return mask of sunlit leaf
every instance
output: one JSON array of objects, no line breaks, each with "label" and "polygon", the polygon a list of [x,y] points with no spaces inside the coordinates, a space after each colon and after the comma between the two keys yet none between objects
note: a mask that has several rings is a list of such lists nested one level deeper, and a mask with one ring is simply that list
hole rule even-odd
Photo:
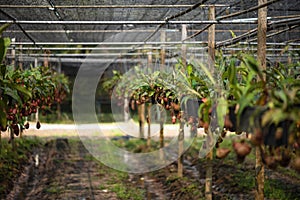
[{"label": "sunlit leaf", "polygon": [[223,97],[222,97],[218,99],[217,108],[217,110],[218,124],[221,128],[221,130],[222,130],[224,123],[225,116],[227,112],[228,104],[227,100]]}]

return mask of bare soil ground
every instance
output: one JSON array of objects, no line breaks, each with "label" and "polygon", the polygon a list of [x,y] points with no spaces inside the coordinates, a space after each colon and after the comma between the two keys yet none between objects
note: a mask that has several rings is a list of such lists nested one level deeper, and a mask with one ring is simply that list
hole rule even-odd
[{"label": "bare soil ground", "polygon": [[[8,195],[2,199],[66,199],[94,199],[98,200],[119,199],[139,199],[132,196],[122,197],[118,196],[117,191],[113,190],[109,186],[116,184],[120,181],[116,174],[100,163],[92,158],[79,140],[76,132],[72,129],[61,129],[57,128],[38,130],[29,130],[24,134],[32,136],[37,135],[45,137],[46,143],[43,147],[35,150],[32,156],[32,160],[25,166],[21,175],[15,182],[14,187]],[[144,194],[143,199],[164,199],[181,200],[204,199],[205,172],[206,164],[205,160],[199,160],[195,152],[190,152],[185,156],[184,169],[184,178],[177,178],[177,163],[175,162],[163,169],[150,173],[137,175],[131,174],[121,180],[125,185],[133,190],[143,190]],[[225,162],[218,160],[214,160],[213,165],[213,189],[214,199],[254,199],[254,185],[250,190],[247,181],[251,182],[251,175],[255,175],[254,163],[246,160],[246,162],[238,165],[234,162]],[[266,179],[270,179],[269,192],[276,192],[281,191],[286,194],[286,198],[281,199],[300,199],[300,179],[289,175],[266,169]]]},{"label": "bare soil ground", "polygon": [[[40,149],[35,153],[33,161],[30,165],[26,166],[24,172],[16,182],[14,188],[6,198],[7,199],[86,199],[117,199],[115,193],[101,189],[100,184],[112,178],[109,175],[101,172],[101,165],[100,165],[92,160],[87,159],[88,154],[87,152],[81,143],[74,143],[70,144],[67,139],[58,139],[56,140],[50,140],[43,149]],[[38,155],[39,164],[37,163],[36,156]]]}]

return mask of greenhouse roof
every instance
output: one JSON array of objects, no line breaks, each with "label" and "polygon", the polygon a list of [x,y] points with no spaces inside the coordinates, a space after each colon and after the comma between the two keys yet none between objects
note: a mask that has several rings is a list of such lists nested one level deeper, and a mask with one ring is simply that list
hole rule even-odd
[{"label": "greenhouse roof", "polygon": [[[159,48],[163,45],[170,48],[185,43],[202,47],[207,46],[207,27],[216,23],[216,48],[239,49],[242,45],[251,47],[256,45],[257,40],[257,1],[233,0],[221,0],[217,1],[209,0],[159,0],[100,0],[78,0],[74,1],[68,0],[61,1],[53,0],[28,0],[24,1],[10,0],[2,0],[0,4],[0,24],[13,23],[3,34],[14,39],[12,44],[19,53],[29,54],[33,56],[38,56],[42,53],[56,50],[63,51],[65,55],[74,50],[89,50],[97,46],[99,54],[101,49],[107,53],[118,53],[127,52],[133,49]],[[272,45],[272,51],[280,51],[281,47],[289,44],[294,48],[299,47],[300,1],[296,0],[267,0],[268,10],[268,19],[267,44]],[[188,31],[188,39],[182,40],[181,36],[181,25],[186,23]],[[216,20],[207,19],[210,6],[215,6]],[[166,33],[166,39],[162,41],[161,36],[162,31]],[[74,54],[75,58],[81,55]],[[65,57],[55,54],[54,56]]]}]

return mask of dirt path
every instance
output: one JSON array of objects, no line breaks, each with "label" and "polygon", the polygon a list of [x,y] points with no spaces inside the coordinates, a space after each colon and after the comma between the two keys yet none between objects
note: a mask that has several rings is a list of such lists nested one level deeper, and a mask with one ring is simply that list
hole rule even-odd
[{"label": "dirt path", "polygon": [[[26,167],[24,172],[19,179],[11,193],[8,195],[7,199],[76,199],[117,199],[116,194],[107,190],[102,189],[100,185],[111,179],[107,174],[101,172],[101,165],[92,160],[82,144],[78,142],[72,144],[66,139],[56,139],[58,140],[53,140],[47,143],[42,151],[35,153],[32,165]],[[39,162],[37,167],[36,159],[38,154]]]},{"label": "dirt path", "polygon": [[[184,178],[178,180],[177,173],[177,162],[157,171],[139,175],[134,175],[120,172],[111,169],[103,165],[97,161],[89,154],[80,141],[78,137],[71,137],[50,139],[52,138],[43,138],[48,141],[43,147],[34,150],[30,163],[24,170],[22,174],[16,182],[14,188],[5,199],[11,200],[20,199],[30,200],[33,199],[64,199],[93,200],[142,199],[153,200],[174,199],[183,200],[202,199],[204,195],[205,175],[206,162],[190,155],[194,155],[194,152],[185,157],[184,164]],[[213,187],[214,199],[254,199],[254,187],[253,176],[255,172],[254,164],[249,160],[242,164],[236,165],[230,162],[224,163],[219,160],[214,160],[213,165]],[[290,195],[291,199],[300,199],[300,179],[284,175],[276,171],[266,170],[266,179],[272,179],[268,187],[270,193],[279,191]],[[145,192],[137,198],[133,198],[138,190]]]}]

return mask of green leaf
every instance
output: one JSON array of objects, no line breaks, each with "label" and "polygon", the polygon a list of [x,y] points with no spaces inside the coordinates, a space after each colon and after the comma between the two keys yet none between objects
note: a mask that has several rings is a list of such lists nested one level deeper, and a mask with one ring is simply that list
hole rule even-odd
[{"label": "green leaf", "polygon": [[17,92],[17,90],[14,90],[10,88],[6,87],[4,93],[4,94],[9,96],[13,98],[15,100],[20,104],[22,104],[22,101],[20,97]]},{"label": "green leaf", "polygon": [[4,79],[6,72],[6,66],[2,64],[0,64],[0,74],[1,72],[0,76],[1,74],[1,79]]},{"label": "green leaf", "polygon": [[237,81],[236,76],[237,72],[235,64],[235,60],[233,59],[231,59],[230,64],[228,67],[228,77],[230,84],[235,85]]},{"label": "green leaf", "polygon": [[218,99],[217,110],[218,124],[221,128],[219,129],[222,130],[224,125],[225,117],[225,116],[227,112],[228,104],[227,100],[223,97],[222,97]]},{"label": "green leaf", "polygon": [[4,102],[1,100],[0,101],[0,109],[1,107],[0,112],[0,124],[3,128],[4,127],[7,125],[7,119],[5,110],[6,106]]},{"label": "green leaf", "polygon": [[9,23],[7,23],[3,25],[0,27],[0,35],[2,35],[2,33],[12,24]]},{"label": "green leaf", "polygon": [[257,61],[254,57],[249,55],[245,55],[244,60],[245,63],[247,67],[251,67],[249,68],[254,71],[261,79],[263,78],[262,73],[262,72],[259,68],[258,62]]},{"label": "green leaf", "polygon": [[32,95],[30,91],[23,87],[19,85],[14,84],[13,87],[17,90],[30,98],[32,98]]},{"label": "green leaf", "polygon": [[196,61],[196,64],[200,66],[201,70],[203,71],[205,75],[209,80],[211,83],[211,85],[215,85],[216,83],[214,79],[212,74],[211,73],[209,68],[207,67],[202,63],[198,61]]},{"label": "green leaf", "polygon": [[188,76],[189,75],[191,75],[193,71],[193,66],[190,64],[188,64],[186,69],[187,69]]},{"label": "green leaf", "polygon": [[279,108],[274,108],[276,109],[271,109],[265,112],[262,117],[262,126],[265,126],[270,123],[275,123],[276,126],[279,122],[280,122],[288,118],[288,114],[287,113],[283,113],[281,109]]},{"label": "green leaf", "polygon": [[236,37],[236,34],[231,30],[229,30],[233,39],[234,38]]},{"label": "green leaf", "polygon": [[7,48],[10,44],[10,39],[8,38],[0,38],[0,63],[2,63],[5,57],[7,50]]},{"label": "green leaf", "polygon": [[284,91],[279,91],[275,92],[275,95],[279,97],[283,102],[282,109],[286,109],[288,104],[288,98],[286,94],[285,95]]}]

